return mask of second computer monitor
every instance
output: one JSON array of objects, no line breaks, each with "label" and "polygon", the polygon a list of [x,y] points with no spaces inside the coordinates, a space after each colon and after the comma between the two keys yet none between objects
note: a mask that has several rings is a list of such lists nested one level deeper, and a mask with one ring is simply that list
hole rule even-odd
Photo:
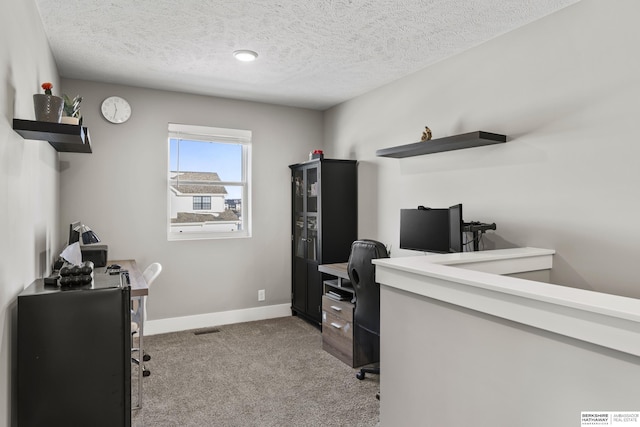
[{"label": "second computer monitor", "polygon": [[457,204],[449,208],[449,252],[463,252],[463,231],[464,223],[462,213],[462,204]]}]

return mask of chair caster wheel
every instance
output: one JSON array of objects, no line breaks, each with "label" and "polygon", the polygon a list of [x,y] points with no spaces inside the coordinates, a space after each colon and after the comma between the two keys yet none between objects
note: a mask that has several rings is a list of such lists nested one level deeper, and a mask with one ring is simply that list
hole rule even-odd
[{"label": "chair caster wheel", "polygon": [[143,357],[143,361],[149,361],[151,358],[151,356],[147,354],[144,354]]},{"label": "chair caster wheel", "polygon": [[151,372],[150,371],[145,369],[144,371],[143,369],[143,377],[147,377],[151,375]]},{"label": "chair caster wheel", "polygon": [[356,374],[356,378],[360,380],[364,380],[365,378],[365,373],[361,371],[357,373]]}]

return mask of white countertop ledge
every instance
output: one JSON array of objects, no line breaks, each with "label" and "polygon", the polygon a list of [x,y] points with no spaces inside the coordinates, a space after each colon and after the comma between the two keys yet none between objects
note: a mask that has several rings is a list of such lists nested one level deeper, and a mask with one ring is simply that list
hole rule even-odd
[{"label": "white countertop ledge", "polygon": [[640,300],[597,292],[500,275],[505,269],[509,273],[513,273],[550,268],[554,250],[532,248],[517,248],[513,249],[395,258],[378,259],[373,261],[376,265],[376,279],[381,285],[453,304],[470,309],[628,353],[640,356]]}]

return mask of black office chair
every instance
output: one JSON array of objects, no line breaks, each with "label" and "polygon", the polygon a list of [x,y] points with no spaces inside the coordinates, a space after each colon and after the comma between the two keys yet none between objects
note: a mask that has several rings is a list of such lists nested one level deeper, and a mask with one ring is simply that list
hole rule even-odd
[{"label": "black office chair", "polygon": [[[350,256],[348,262],[348,274],[355,292],[356,300],[356,305],[354,313],[354,339],[356,343],[354,347],[355,359],[368,364],[379,362],[380,338],[380,295],[379,284],[375,282],[375,266],[371,261],[378,258],[389,258],[385,245],[375,240],[357,240],[352,243]],[[363,380],[366,373],[380,374],[379,366],[374,367],[362,367],[356,375],[358,379]]]}]

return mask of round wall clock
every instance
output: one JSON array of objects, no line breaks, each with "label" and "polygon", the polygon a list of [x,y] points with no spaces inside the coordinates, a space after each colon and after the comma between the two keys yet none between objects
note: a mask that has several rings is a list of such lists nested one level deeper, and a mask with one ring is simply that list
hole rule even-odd
[{"label": "round wall clock", "polygon": [[111,96],[104,100],[101,106],[101,112],[106,119],[112,123],[118,124],[126,122],[131,117],[131,108],[128,102],[123,98],[116,96]]}]

